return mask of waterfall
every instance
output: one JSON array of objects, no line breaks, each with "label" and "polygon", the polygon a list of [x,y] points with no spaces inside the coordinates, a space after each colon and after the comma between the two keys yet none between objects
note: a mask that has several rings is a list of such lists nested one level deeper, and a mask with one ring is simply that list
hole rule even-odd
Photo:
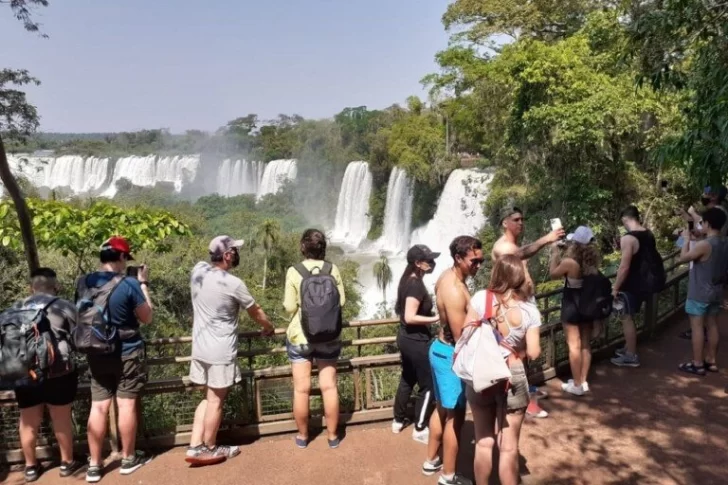
[{"label": "waterfall", "polygon": [[370,228],[370,221],[368,210],[372,186],[372,178],[367,162],[355,161],[348,164],[344,176],[339,195],[336,213],[335,224],[331,239],[336,242],[340,242],[357,248],[361,242],[365,240]]},{"label": "waterfall", "polygon": [[383,232],[377,244],[381,249],[395,253],[407,250],[410,238],[413,196],[413,184],[404,170],[398,167],[394,167],[390,174],[387,192]]},{"label": "waterfall", "polygon": [[280,189],[287,181],[296,179],[297,173],[297,167],[296,160],[274,160],[266,164],[257,193],[257,199],[261,199],[264,195],[277,193]]},{"label": "waterfall", "polygon": [[116,183],[122,179],[127,179],[135,186],[151,187],[161,182],[173,183],[176,192],[180,192],[183,186],[192,183],[195,179],[199,165],[199,155],[166,157],[161,157],[157,160],[155,154],[146,157],[134,156],[119,158],[116,162],[112,178],[109,186],[103,194],[112,198],[116,193]]},{"label": "waterfall", "polygon": [[450,174],[439,200],[434,217],[424,226],[415,230],[412,234],[412,244],[425,244],[434,251],[443,253],[438,259],[435,271],[429,278],[428,285],[434,285],[438,275],[451,266],[452,262],[449,252],[449,245],[454,238],[461,235],[476,235],[486,222],[481,203],[487,198],[490,183],[493,177],[493,173],[474,169],[457,169]]},{"label": "waterfall", "polygon": [[244,194],[256,194],[262,177],[263,163],[258,161],[236,160],[225,159],[220,164],[217,175],[216,192],[220,195],[229,197]]},{"label": "waterfall", "polygon": [[9,155],[8,159],[11,170],[16,174],[24,176],[36,187],[44,187],[50,189],[67,188],[74,194],[96,193],[103,189],[106,182],[109,164],[109,159],[93,157],[84,158],[79,156],[41,157],[22,155]]}]

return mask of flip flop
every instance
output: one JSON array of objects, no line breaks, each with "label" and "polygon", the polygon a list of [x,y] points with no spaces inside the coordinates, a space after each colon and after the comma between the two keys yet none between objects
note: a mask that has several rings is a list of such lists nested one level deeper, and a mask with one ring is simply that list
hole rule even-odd
[{"label": "flip flop", "polygon": [[702,376],[706,376],[706,371],[704,367],[699,367],[695,366],[693,362],[689,362],[687,363],[683,363],[678,366],[678,370],[695,375]]}]

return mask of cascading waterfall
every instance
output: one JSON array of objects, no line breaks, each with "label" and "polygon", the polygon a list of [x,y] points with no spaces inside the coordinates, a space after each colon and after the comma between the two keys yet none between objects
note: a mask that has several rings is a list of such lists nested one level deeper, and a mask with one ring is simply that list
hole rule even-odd
[{"label": "cascading waterfall", "polygon": [[372,176],[367,162],[361,161],[355,161],[349,163],[346,169],[339,194],[334,229],[331,238],[333,242],[338,242],[357,247],[365,240],[370,228],[370,221],[368,210],[372,186]]},{"label": "cascading waterfall", "polygon": [[106,184],[109,164],[109,158],[90,157],[86,158],[79,156],[41,157],[22,155],[9,155],[8,159],[10,167],[13,172],[27,178],[35,187],[44,187],[50,189],[67,188],[74,194],[96,193],[102,190]]},{"label": "cascading waterfall", "polygon": [[454,237],[461,235],[476,235],[486,222],[486,218],[483,212],[482,203],[487,197],[493,176],[492,172],[473,169],[457,169],[450,174],[439,200],[434,217],[424,226],[413,231],[411,244],[426,244],[434,251],[443,253],[438,259],[435,271],[432,275],[428,276],[427,282],[431,287],[435,283],[437,276],[452,265],[452,259],[449,253],[449,245]]},{"label": "cascading waterfall", "polygon": [[110,183],[104,194],[109,197],[113,197],[116,193],[116,183],[122,179],[127,179],[135,186],[152,187],[160,182],[173,183],[176,191],[181,191],[182,187],[194,181],[199,167],[199,155],[163,157],[158,159],[153,155],[144,157],[136,156],[123,157],[117,160],[115,166],[113,175]]},{"label": "cascading waterfall", "polygon": [[220,195],[230,197],[245,194],[256,194],[263,175],[264,164],[258,161],[236,160],[225,159],[221,163],[217,175],[216,192]]},{"label": "cascading waterfall", "polygon": [[404,170],[398,167],[394,167],[390,174],[387,192],[383,232],[376,244],[380,249],[394,253],[407,251],[410,238],[413,196],[413,184]]},{"label": "cascading waterfall", "polygon": [[268,194],[276,194],[284,184],[290,180],[295,180],[297,173],[297,165],[296,160],[273,160],[266,165],[257,194],[257,200]]}]

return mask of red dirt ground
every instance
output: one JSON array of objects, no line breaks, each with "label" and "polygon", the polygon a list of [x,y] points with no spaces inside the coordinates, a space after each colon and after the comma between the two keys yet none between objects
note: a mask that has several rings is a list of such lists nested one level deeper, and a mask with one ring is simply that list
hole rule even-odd
[{"label": "red dirt ground", "polygon": [[[546,385],[552,397],[542,405],[552,414],[548,419],[529,421],[524,427],[521,443],[521,467],[524,484],[606,484],[728,484],[728,396],[723,392],[728,380],[724,371],[702,378],[679,374],[675,366],[689,354],[689,342],[676,338],[686,324],[677,324],[641,351],[642,367],[638,369],[618,369],[603,361],[596,365],[590,395],[580,398],[565,396],[560,389],[560,380],[554,379]],[[184,448],[177,448],[159,455],[154,461],[131,476],[123,477],[118,474],[118,463],[110,464],[101,483],[105,485],[177,484],[334,485],[435,485],[438,477],[424,477],[420,471],[426,448],[410,439],[409,428],[399,435],[392,434],[387,423],[350,426],[339,450],[328,450],[324,436],[320,436],[305,450],[295,449],[292,435],[261,439],[245,446],[240,456],[220,465],[191,470],[184,461]],[[472,478],[472,423],[466,422],[458,471]],[[39,484],[75,484],[84,481],[83,472],[71,479],[59,479],[56,469],[50,469],[40,478]],[[23,484],[22,474],[13,473],[8,476],[0,475],[0,481],[13,485]],[[717,360],[728,365],[727,345]],[[723,338],[728,340],[728,329],[723,329]]]}]

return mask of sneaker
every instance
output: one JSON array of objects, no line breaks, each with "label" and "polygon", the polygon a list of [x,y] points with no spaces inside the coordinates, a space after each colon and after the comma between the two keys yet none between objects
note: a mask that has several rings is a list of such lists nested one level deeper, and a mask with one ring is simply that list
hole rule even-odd
[{"label": "sneaker", "polygon": [[548,417],[549,413],[539,406],[536,400],[531,400],[528,405],[526,413],[529,417],[542,419]]},{"label": "sneaker", "polygon": [[630,355],[626,353],[610,360],[612,364],[617,366],[624,367],[631,367],[635,368],[640,366],[640,362],[637,355]]},{"label": "sneaker", "polygon": [[392,423],[392,432],[396,434],[400,434],[403,429],[406,423],[395,420],[393,420]]},{"label": "sneaker", "polygon": [[123,458],[121,462],[120,473],[122,475],[128,475],[133,473],[143,466],[147,464],[151,461],[153,457],[149,455],[147,455],[142,451],[136,450],[133,456],[127,458]]},{"label": "sneaker", "polygon": [[422,473],[427,476],[430,476],[439,471],[443,467],[442,459],[438,456],[433,463],[426,459],[422,467]]},{"label": "sneaker", "polygon": [[418,430],[415,428],[412,433],[412,438],[416,441],[424,444],[428,444],[429,438],[429,428],[423,428],[422,430]]},{"label": "sneaker", "polygon": [[193,446],[189,446],[186,451],[186,457],[190,458],[194,458],[197,457],[209,449],[203,444],[199,444],[201,445]]},{"label": "sneaker", "polygon": [[563,391],[576,396],[584,396],[584,391],[582,386],[576,386],[571,379],[568,383],[563,383],[561,387]]},{"label": "sneaker", "polygon": [[438,481],[438,485],[472,485],[472,482],[468,479],[457,474],[454,474],[451,478],[447,478],[441,474]]},{"label": "sneaker", "polygon": [[61,462],[59,470],[59,473],[62,478],[68,477],[72,475],[77,471],[83,466],[82,461],[74,460],[70,462]]},{"label": "sneaker", "polygon": [[87,468],[86,475],[86,481],[90,483],[95,483],[100,481],[103,475],[103,468],[98,465],[91,465],[89,464]]},{"label": "sneaker", "polygon": [[615,355],[618,357],[620,357],[626,354],[627,352],[627,351],[626,347],[620,347],[622,348],[617,348],[615,351]]},{"label": "sneaker", "polygon": [[29,483],[30,482],[34,482],[38,480],[41,474],[41,468],[39,464],[31,466],[26,466],[24,472],[25,482]]},{"label": "sneaker", "polygon": [[241,453],[240,447],[238,446],[217,445],[209,451],[215,456],[223,456],[227,459],[233,458],[237,456]]},{"label": "sneaker", "polygon": [[334,439],[329,439],[327,440],[329,448],[332,449],[337,449],[340,445],[341,440],[338,437]]},{"label": "sneaker", "polygon": [[[581,387],[584,392],[584,393],[588,393],[590,390],[589,385],[587,381],[584,381]],[[573,379],[569,379],[568,382],[568,383],[573,384]],[[562,384],[562,388],[563,390],[563,386]]]}]

